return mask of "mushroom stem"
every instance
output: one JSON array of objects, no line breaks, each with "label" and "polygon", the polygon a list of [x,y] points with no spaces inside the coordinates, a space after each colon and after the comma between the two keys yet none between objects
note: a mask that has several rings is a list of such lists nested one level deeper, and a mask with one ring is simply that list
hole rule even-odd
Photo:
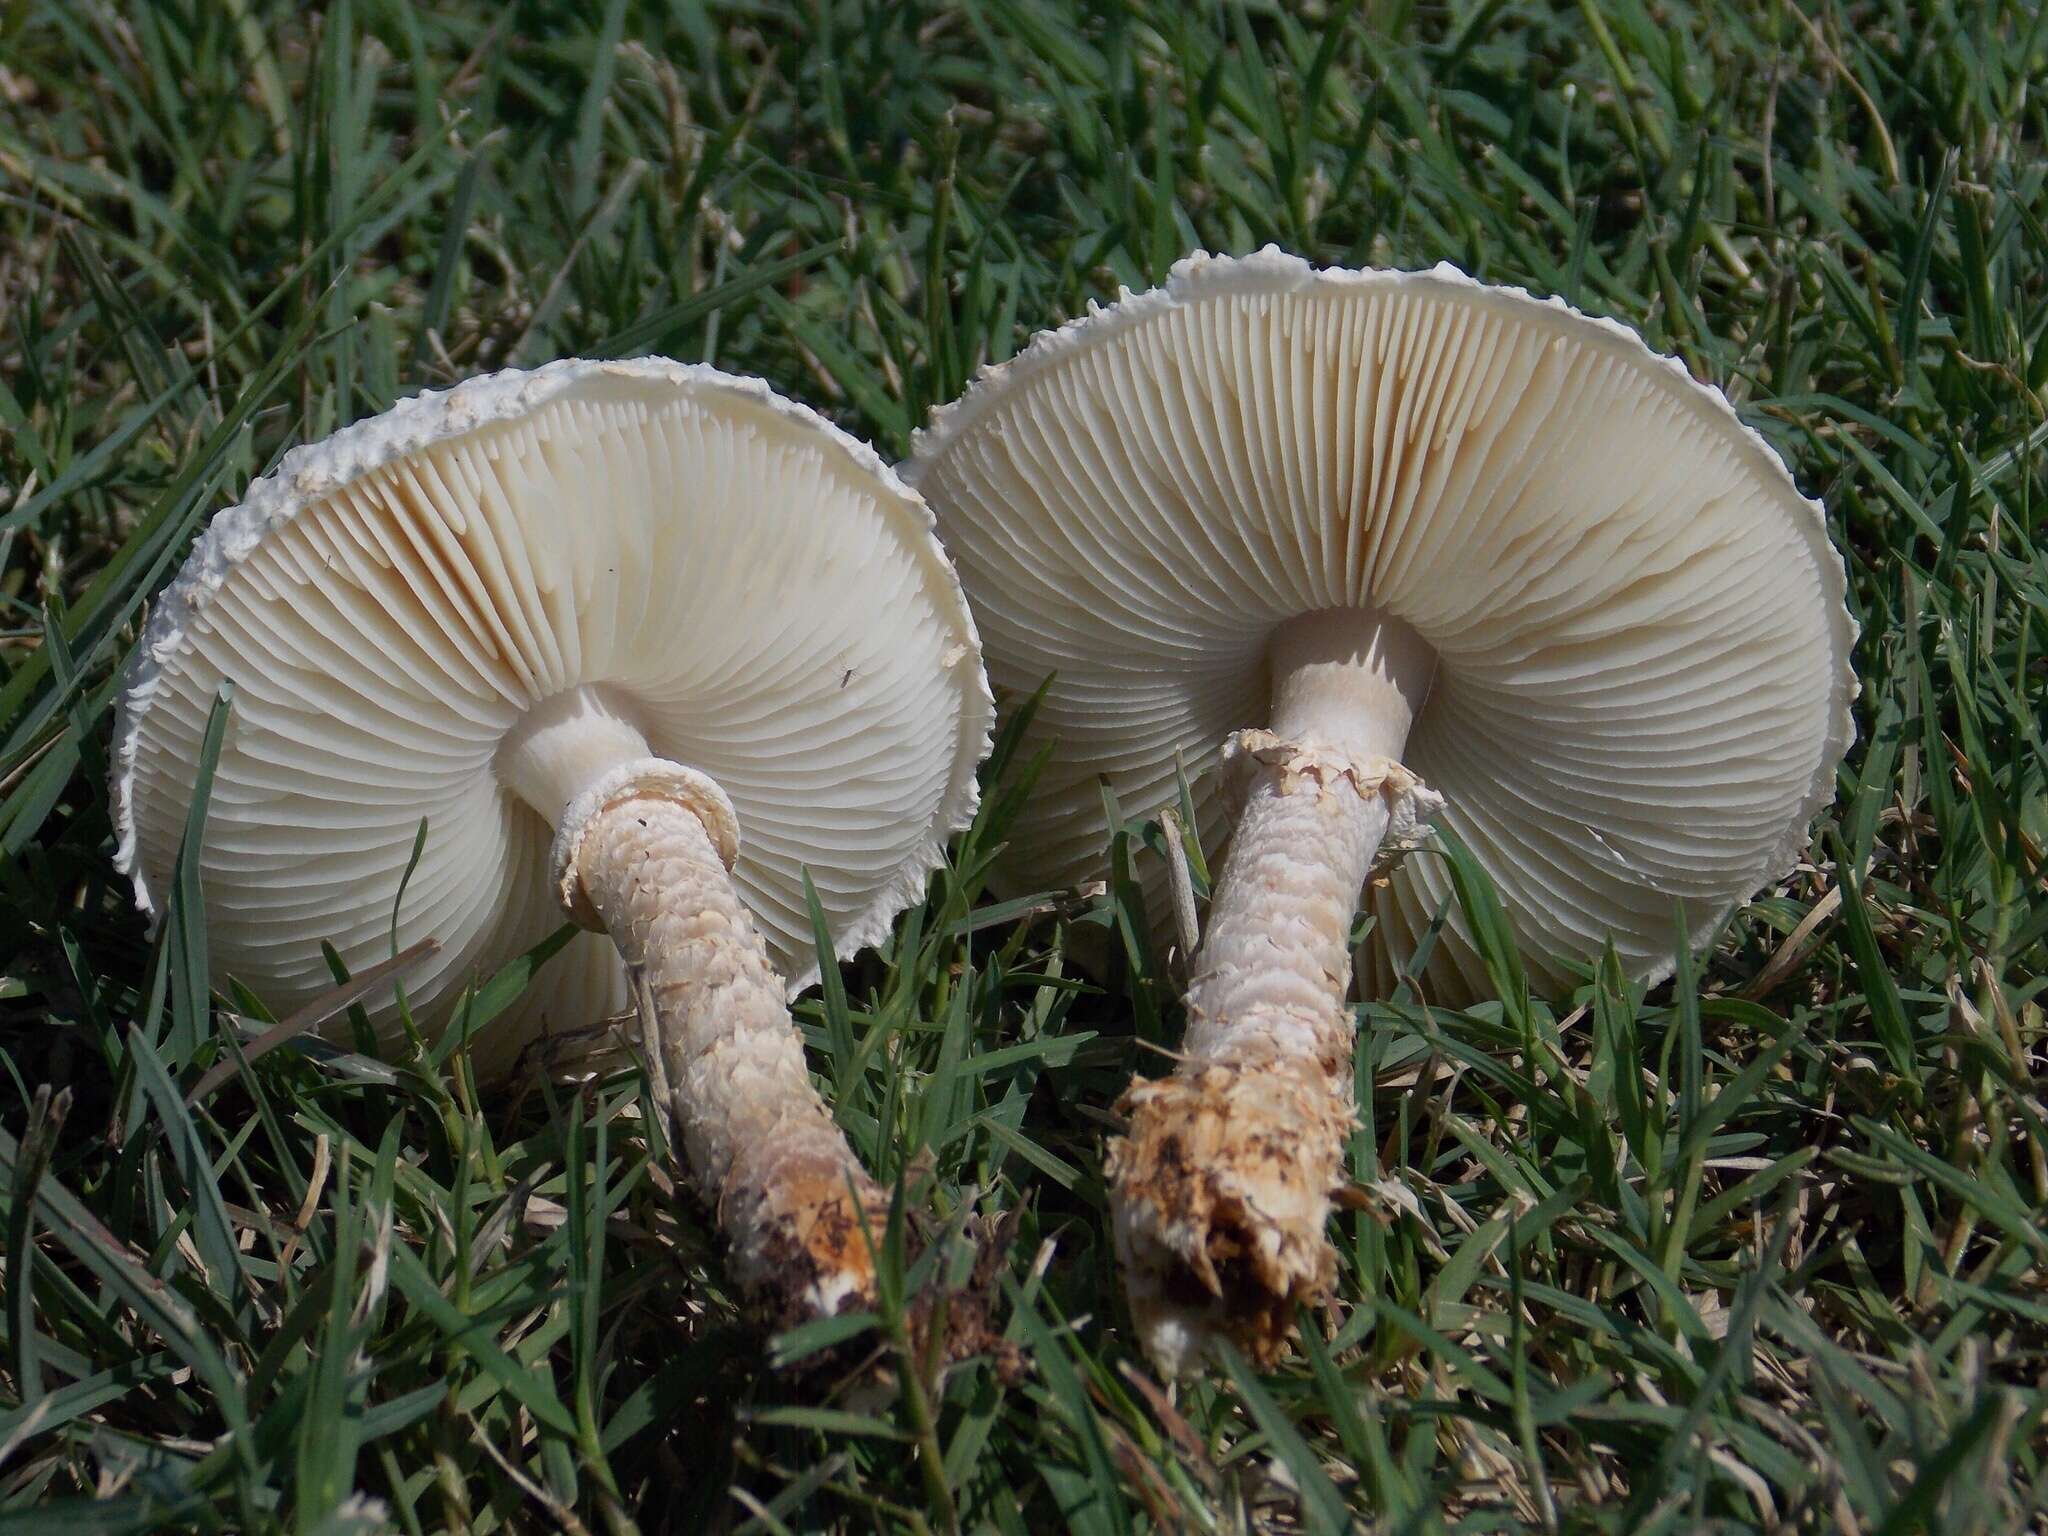
[{"label": "mushroom stem", "polygon": [[621,766],[568,807],[556,847],[565,894],[611,933],[640,996],[645,1029],[659,1057],[688,1166],[728,1237],[735,1276],[747,1288],[770,1296],[790,1322],[875,1303],[875,1279],[869,1234],[878,1239],[888,1216],[889,1198],[862,1168],[810,1079],[802,1045],[762,938],[727,873],[736,842],[730,806],[709,778],[656,760]]},{"label": "mushroom stem", "polygon": [[500,781],[553,827],[560,825],[567,805],[602,775],[621,764],[654,756],[644,733],[614,690],[598,685],[583,685],[559,692],[530,707],[499,744],[494,760]]},{"label": "mushroom stem", "polygon": [[1276,1358],[1291,1330],[1296,1304],[1320,1301],[1335,1275],[1325,1229],[1353,1116],[1349,930],[1365,879],[1389,828],[1406,834],[1435,799],[1398,760],[1434,673],[1434,654],[1405,626],[1363,610],[1332,610],[1291,622],[1274,637],[1272,730],[1238,732],[1225,751],[1225,767],[1248,776],[1244,804],[1213,898],[1208,931],[1192,965],[1183,1061],[1169,1079],[1135,1082],[1122,1101],[1131,1129],[1109,1148],[1115,1238],[1135,1317],[1149,1354],[1170,1374],[1192,1371],[1216,1336],[1228,1337],[1261,1364]]}]

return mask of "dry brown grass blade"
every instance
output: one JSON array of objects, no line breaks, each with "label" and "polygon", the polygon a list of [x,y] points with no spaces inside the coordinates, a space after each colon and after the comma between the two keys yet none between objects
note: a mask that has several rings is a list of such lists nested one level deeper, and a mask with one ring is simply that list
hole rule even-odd
[{"label": "dry brown grass blade", "polygon": [[206,1072],[185,1098],[188,1105],[197,1103],[235,1075],[241,1063],[252,1063],[295,1037],[321,1025],[440,948],[438,940],[430,937],[367,969],[287,1017],[253,1041],[230,1053]]},{"label": "dry brown grass blade", "polygon": [[1786,938],[1760,972],[1738,995],[1744,1000],[1755,1001],[1765,997],[1793,972],[1804,955],[1809,941],[1817,930],[1840,906],[1842,888],[1837,884],[1827,891]]}]

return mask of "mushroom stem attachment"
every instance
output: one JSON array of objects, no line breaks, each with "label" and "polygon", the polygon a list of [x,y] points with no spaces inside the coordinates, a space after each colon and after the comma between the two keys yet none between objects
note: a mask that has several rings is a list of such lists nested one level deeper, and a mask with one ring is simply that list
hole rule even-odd
[{"label": "mushroom stem attachment", "polygon": [[1409,837],[1437,800],[1398,760],[1434,673],[1434,655],[1407,627],[1364,610],[1332,610],[1291,622],[1272,641],[1274,730],[1240,731],[1225,748],[1225,771],[1245,776],[1244,803],[1212,901],[1209,928],[1191,969],[1183,1061],[1169,1079],[1135,1082],[1121,1101],[1131,1129],[1109,1148],[1115,1239],[1138,1329],[1151,1356],[1170,1374],[1194,1371],[1214,1337],[1228,1337],[1260,1364],[1276,1359],[1292,1328],[1296,1304],[1318,1302],[1332,1283],[1335,1259],[1324,1233],[1354,1116],[1349,931],[1365,879],[1384,840]]},{"label": "mushroom stem attachment", "polygon": [[687,1164],[729,1239],[735,1276],[749,1289],[769,1296],[790,1322],[874,1304],[875,1280],[869,1233],[878,1238],[888,1218],[889,1199],[861,1167],[808,1075],[802,1044],[762,938],[727,873],[738,844],[730,803],[711,779],[676,764],[649,759],[615,768],[569,805],[557,837],[556,862],[566,906],[612,935],[641,999],[643,1029],[662,1066]]},{"label": "mushroom stem attachment", "polygon": [[559,826],[570,803],[600,776],[624,763],[653,758],[655,754],[625,703],[614,690],[600,685],[583,685],[557,692],[530,707],[500,743],[494,756],[498,778],[552,827]]}]

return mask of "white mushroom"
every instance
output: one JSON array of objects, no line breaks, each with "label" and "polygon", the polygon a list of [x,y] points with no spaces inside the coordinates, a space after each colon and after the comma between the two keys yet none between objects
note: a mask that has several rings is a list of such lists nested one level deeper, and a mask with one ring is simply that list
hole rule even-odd
[{"label": "white mushroom", "polygon": [[[407,989],[423,1018],[573,917],[611,937],[579,936],[472,1048],[481,1072],[501,1071],[539,1031],[593,1025],[645,995],[688,1161],[731,1237],[739,1278],[814,1313],[871,1295],[871,1262],[859,1225],[887,1208],[811,1084],[777,970],[799,989],[818,974],[804,872],[842,951],[877,941],[943,858],[943,839],[971,816],[991,709],[972,622],[924,507],[869,450],[757,382],[650,359],[556,364],[423,394],[292,455],[211,525],[150,619],[119,706],[113,791],[120,860],[145,911],[159,912],[184,823],[206,716],[223,681],[236,686],[199,860],[212,964],[284,1011],[330,986],[323,939],[355,970],[426,934],[442,946]],[[419,866],[399,890],[422,818],[428,829]]]},{"label": "white mushroom", "polygon": [[[1011,888],[1046,889],[1095,874],[1106,837],[1101,782],[1133,820],[1170,806],[1184,760],[1209,846],[1230,839],[1187,995],[1186,1056],[1172,1077],[1131,1088],[1129,1133],[1109,1148],[1116,1242],[1145,1344],[1167,1370],[1190,1370],[1219,1329],[1264,1360],[1282,1348],[1297,1304],[1321,1298],[1335,1273],[1324,1231],[1353,1119],[1349,931],[1375,851],[1438,811],[1490,873],[1539,979],[1558,981],[1542,955],[1583,956],[1611,939],[1635,976],[1668,969],[1678,901],[1700,943],[1736,901],[1793,863],[1852,733],[1843,569],[1818,511],[1725,401],[1622,327],[1457,274],[1320,271],[1272,249],[1242,260],[1191,257],[1159,288],[1043,336],[934,419],[907,474],[931,502],[977,611],[996,685],[1025,692],[1052,678],[1032,731],[1055,748],[999,873]],[[1444,860],[1416,856],[1371,889],[1370,973],[1384,986],[1451,903]],[[1455,910],[1417,977],[1433,999],[1459,1002],[1487,985]]]}]

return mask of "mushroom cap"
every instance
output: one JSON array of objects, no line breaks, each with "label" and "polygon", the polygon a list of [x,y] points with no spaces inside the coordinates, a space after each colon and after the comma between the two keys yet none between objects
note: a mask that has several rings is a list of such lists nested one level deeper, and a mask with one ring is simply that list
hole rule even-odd
[{"label": "mushroom cap", "polygon": [[[1134,821],[1173,803],[1183,762],[1211,859],[1230,829],[1215,766],[1227,735],[1268,718],[1267,641],[1279,623],[1315,610],[1364,605],[1411,625],[1438,653],[1437,671],[1403,760],[1448,801],[1442,816],[1490,873],[1539,979],[1559,980],[1542,957],[1593,954],[1610,934],[1628,971],[1655,978],[1674,963],[1674,900],[1702,944],[1735,902],[1792,867],[1854,729],[1844,571],[1817,504],[1801,496],[1778,456],[1725,401],[1622,326],[1440,267],[1428,272],[1320,270],[1272,248],[1246,258],[1188,257],[1164,285],[1042,335],[933,418],[904,473],[931,503],[981,624],[992,682],[1025,694],[1053,678],[1030,735],[1055,747],[997,878],[1010,891],[1067,886],[1100,870],[1107,836],[1102,783]],[[1485,996],[1488,981],[1452,901],[1445,859],[1412,854],[1371,890],[1373,981],[1385,986],[1447,906],[1451,915],[1425,966],[1433,997]]]},{"label": "mushroom cap", "polygon": [[[565,918],[548,876],[552,826],[500,781],[495,751],[534,704],[582,686],[637,725],[655,752],[709,775],[732,801],[742,837],[732,876],[794,993],[819,973],[802,880],[807,867],[840,952],[881,940],[973,812],[992,710],[973,621],[924,505],[869,449],[758,381],[651,358],[511,370],[412,398],[287,457],[210,525],[149,619],[118,705],[112,786],[119,863],[145,912],[159,914],[183,831],[208,710],[224,680],[236,691],[212,786],[200,869],[213,973],[238,977],[281,1014],[331,986],[322,940],[355,971],[389,955],[395,903],[422,817],[429,831],[395,923],[400,946],[432,934],[442,948],[404,978],[419,1017],[554,931]],[[476,1045],[480,1066],[505,1065],[538,1031],[584,1028],[628,1006],[627,977],[608,938],[579,934]]]}]

